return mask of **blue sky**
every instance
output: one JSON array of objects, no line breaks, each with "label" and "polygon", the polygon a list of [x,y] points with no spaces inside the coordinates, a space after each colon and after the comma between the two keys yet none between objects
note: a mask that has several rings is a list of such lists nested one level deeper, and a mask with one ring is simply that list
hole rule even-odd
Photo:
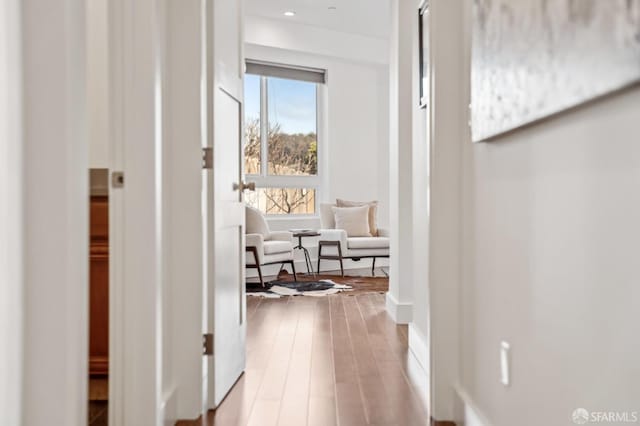
[{"label": "blue sky", "polygon": [[[272,124],[279,123],[283,132],[288,133],[316,133],[316,83],[305,82],[268,77],[268,111],[269,119]],[[260,97],[260,76],[246,74],[245,79],[245,113],[247,118],[254,117],[259,117]]]}]

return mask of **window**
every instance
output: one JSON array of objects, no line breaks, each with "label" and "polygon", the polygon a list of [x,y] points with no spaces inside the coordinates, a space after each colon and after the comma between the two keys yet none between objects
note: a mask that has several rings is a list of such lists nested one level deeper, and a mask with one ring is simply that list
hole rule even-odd
[{"label": "window", "polygon": [[302,215],[315,214],[320,181],[318,174],[318,102],[319,84],[324,83],[324,71],[285,67],[269,64],[248,61],[244,84],[245,108],[245,144],[244,148],[245,174],[256,183],[256,192],[246,194],[246,203],[270,215]]}]

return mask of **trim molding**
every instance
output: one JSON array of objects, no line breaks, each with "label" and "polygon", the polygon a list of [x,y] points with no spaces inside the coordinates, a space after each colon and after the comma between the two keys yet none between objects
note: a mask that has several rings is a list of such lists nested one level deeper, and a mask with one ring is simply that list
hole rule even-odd
[{"label": "trim molding", "polygon": [[109,376],[109,356],[98,356],[94,355],[89,357],[89,372],[91,376]]},{"label": "trim molding", "polygon": [[165,392],[163,396],[163,400],[160,407],[162,414],[161,418],[163,422],[164,426],[174,426],[177,421],[177,401],[176,388],[172,387],[169,391]]},{"label": "trim molding", "polygon": [[427,338],[423,334],[417,327],[413,321],[408,326],[408,341],[409,349],[420,365],[423,370],[428,374],[430,366],[429,357],[429,346]]},{"label": "trim molding", "polygon": [[418,391],[419,396],[426,406],[430,413],[430,400],[429,396],[430,384],[430,371],[428,361],[428,342],[423,337],[422,333],[416,328],[414,323],[410,323],[408,327],[409,333],[409,354],[407,362],[407,369],[408,375],[414,385]]},{"label": "trim molding", "polygon": [[178,420],[175,424],[175,426],[202,426],[203,422],[203,420],[202,416],[201,416],[196,419],[192,420]]},{"label": "trim molding", "polygon": [[431,425],[434,426],[456,426],[456,423],[452,421],[439,421],[432,418],[431,419]]},{"label": "trim molding", "polygon": [[463,410],[461,414],[463,417],[465,426],[493,426],[492,424],[480,409],[473,399],[470,396],[462,385],[457,384],[454,388],[460,404]]},{"label": "trim molding", "polygon": [[397,300],[390,292],[386,292],[386,309],[391,318],[398,324],[408,324],[412,321],[413,305],[412,303],[402,303]]},{"label": "trim molding", "polygon": [[89,168],[90,186],[90,196],[109,196],[109,170],[106,168]]}]

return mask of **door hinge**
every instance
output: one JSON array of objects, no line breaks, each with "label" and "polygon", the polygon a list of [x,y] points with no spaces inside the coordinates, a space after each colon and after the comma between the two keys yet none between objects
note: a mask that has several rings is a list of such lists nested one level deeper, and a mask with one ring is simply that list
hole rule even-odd
[{"label": "door hinge", "polygon": [[113,171],[111,176],[111,180],[112,188],[123,188],[124,186],[124,173],[120,171]]},{"label": "door hinge", "polygon": [[205,169],[212,169],[213,167],[213,149],[210,147],[204,147],[206,148],[202,148],[202,168]]},{"label": "door hinge", "polygon": [[208,333],[203,335],[203,355],[205,356],[209,356],[213,355],[213,348],[214,344],[213,335],[212,333]]}]

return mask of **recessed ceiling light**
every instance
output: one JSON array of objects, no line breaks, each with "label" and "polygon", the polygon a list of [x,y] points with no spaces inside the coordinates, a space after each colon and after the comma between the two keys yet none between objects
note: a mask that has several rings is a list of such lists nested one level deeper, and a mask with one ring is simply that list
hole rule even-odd
[{"label": "recessed ceiling light", "polygon": [[285,10],[284,15],[288,17],[292,17],[296,15],[297,14],[293,11],[286,11]]}]

